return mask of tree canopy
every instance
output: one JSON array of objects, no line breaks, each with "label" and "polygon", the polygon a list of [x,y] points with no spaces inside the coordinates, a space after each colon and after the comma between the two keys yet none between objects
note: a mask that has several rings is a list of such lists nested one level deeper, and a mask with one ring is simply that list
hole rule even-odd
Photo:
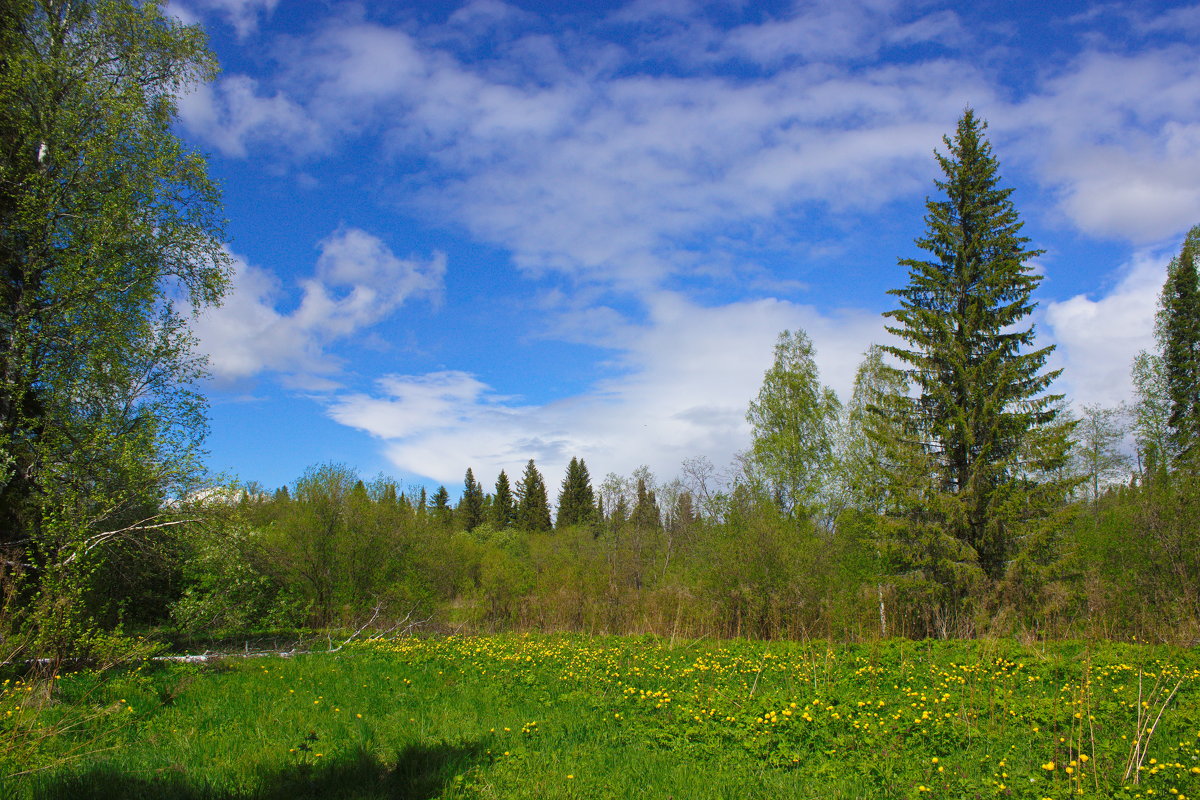
[{"label": "tree canopy", "polygon": [[1168,423],[1172,448],[1176,456],[1190,458],[1200,437],[1200,279],[1197,274],[1196,260],[1200,257],[1200,225],[1189,230],[1179,253],[1168,266],[1167,276],[1161,293],[1156,332],[1162,359],[1169,409]]},{"label": "tree canopy", "polygon": [[0,16],[0,341],[0,544],[16,544],[43,574],[96,553],[117,536],[141,529],[171,492],[180,493],[202,470],[200,445],[206,430],[206,405],[193,385],[204,373],[204,360],[196,356],[182,305],[197,309],[219,301],[229,280],[219,196],[201,155],[186,148],[172,132],[177,96],[194,82],[211,78],[217,69],[201,31],[165,16],[159,4],[117,0],[12,0]]},{"label": "tree canopy", "polygon": [[767,484],[772,497],[785,513],[805,516],[812,513],[824,489],[833,447],[833,432],[841,406],[834,392],[820,383],[811,340],[803,330],[782,332],[775,347],[773,364],[766,372],[758,395],[750,404],[746,417],[752,428],[751,461],[755,470]]}]

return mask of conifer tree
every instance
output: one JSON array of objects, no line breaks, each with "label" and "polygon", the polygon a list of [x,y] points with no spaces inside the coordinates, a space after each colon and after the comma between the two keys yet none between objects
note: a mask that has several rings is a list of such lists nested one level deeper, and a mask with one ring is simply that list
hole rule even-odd
[{"label": "conifer tree", "polygon": [[448,491],[444,485],[440,485],[434,494],[431,499],[433,504],[433,518],[437,523],[448,526],[451,520],[451,509],[449,505],[449,495]]},{"label": "conifer tree", "polygon": [[466,471],[464,483],[464,491],[458,507],[460,522],[464,529],[470,531],[484,522],[484,493],[479,483],[475,480],[472,469],[468,467]]},{"label": "conifer tree", "polygon": [[639,475],[636,479],[636,501],[629,521],[636,527],[651,530],[656,530],[662,528],[662,521],[660,509],[658,505],[655,491],[647,486],[647,478]]},{"label": "conifer tree", "polygon": [[585,525],[595,521],[595,497],[586,465],[583,460],[573,457],[569,464],[562,485],[558,501],[558,511],[555,526],[560,529],[573,525]]},{"label": "conifer tree", "polygon": [[1171,442],[1175,455],[1182,458],[1190,457],[1200,436],[1200,283],[1198,279],[1196,260],[1200,255],[1200,225],[1189,230],[1180,253],[1169,265],[1167,278],[1162,290],[1156,332],[1161,350],[1170,410],[1168,422]]},{"label": "conifer tree", "polygon": [[1001,578],[1020,541],[1023,525],[1046,517],[1070,486],[1066,480],[1049,477],[1067,458],[1069,425],[1057,421],[1059,396],[1046,393],[1059,371],[1042,370],[1053,347],[1034,348],[1035,328],[1024,322],[1036,305],[1030,296],[1041,280],[1027,262],[1043,251],[1030,249],[1008,188],[1001,188],[997,162],[984,135],[986,124],[967,108],[952,139],[944,136],[947,153],[934,153],[946,178],[935,183],[946,199],[927,201],[926,234],[915,243],[931,257],[898,262],[909,270],[909,285],[889,292],[899,298],[899,308],[884,315],[895,322],[887,328],[908,345],[883,348],[907,367],[906,374],[918,393],[906,410],[930,459],[935,497],[920,511],[923,528],[930,524],[963,545],[951,557],[955,571],[977,571],[993,581]]},{"label": "conifer tree", "polygon": [[543,479],[536,467],[534,460],[530,458],[516,491],[517,503],[515,523],[519,528],[529,531],[550,531],[552,526],[546,487]]},{"label": "conifer tree", "polygon": [[495,486],[495,492],[491,506],[491,517],[493,525],[498,529],[504,529],[514,524],[515,518],[515,508],[509,480],[503,468],[499,474]]}]

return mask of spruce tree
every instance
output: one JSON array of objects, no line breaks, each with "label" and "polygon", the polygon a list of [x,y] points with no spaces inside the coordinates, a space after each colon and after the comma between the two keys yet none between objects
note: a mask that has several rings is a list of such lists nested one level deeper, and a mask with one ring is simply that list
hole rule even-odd
[{"label": "spruce tree", "polygon": [[543,479],[536,467],[534,460],[530,458],[516,491],[517,503],[515,524],[520,528],[529,531],[550,531],[552,526],[546,487]]},{"label": "spruce tree", "polygon": [[433,509],[433,518],[439,524],[448,527],[451,521],[452,516],[449,504],[449,493],[445,486],[441,484],[432,497]]},{"label": "spruce tree", "polygon": [[1187,235],[1180,253],[1169,265],[1167,278],[1162,290],[1156,332],[1162,354],[1170,410],[1168,422],[1172,449],[1177,457],[1190,458],[1200,437],[1200,283],[1198,279],[1196,260],[1200,253],[1200,226],[1195,226]]},{"label": "spruce tree", "polygon": [[595,521],[595,497],[586,465],[583,460],[573,457],[568,466],[558,500],[558,512],[555,526],[560,529],[573,525],[585,525]]},{"label": "spruce tree", "polygon": [[1002,577],[1025,529],[1047,516],[1069,486],[1051,476],[1067,457],[1069,425],[1057,421],[1059,395],[1046,394],[1058,371],[1043,370],[1052,347],[1035,348],[1035,327],[1025,322],[1035,305],[1030,296],[1041,280],[1027,262],[1043,251],[1028,248],[1009,188],[1001,188],[997,161],[983,133],[987,125],[967,108],[953,138],[943,137],[947,153],[934,153],[946,179],[935,182],[945,199],[927,201],[926,234],[915,243],[931,257],[898,262],[909,270],[909,285],[889,292],[899,298],[899,308],[884,314],[896,323],[887,328],[908,346],[886,346],[885,351],[901,361],[917,394],[906,410],[930,459],[933,498],[915,511],[925,529],[930,524],[962,545],[951,557],[955,573],[978,571],[993,581]]},{"label": "spruce tree", "polygon": [[472,469],[468,467],[465,474],[464,491],[458,506],[459,520],[465,530],[470,531],[484,522],[484,495],[481,485],[475,480]]},{"label": "spruce tree", "polygon": [[510,483],[505,471],[501,469],[495,485],[495,492],[491,507],[491,517],[493,525],[498,529],[504,529],[514,524],[515,518],[515,508]]},{"label": "spruce tree", "polygon": [[639,475],[636,480],[636,501],[629,521],[636,527],[651,530],[662,529],[661,513],[658,505],[655,491],[647,487],[647,481],[645,477]]}]

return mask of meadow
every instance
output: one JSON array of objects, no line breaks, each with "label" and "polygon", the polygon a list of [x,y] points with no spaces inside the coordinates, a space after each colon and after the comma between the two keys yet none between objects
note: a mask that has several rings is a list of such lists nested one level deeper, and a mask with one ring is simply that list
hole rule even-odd
[{"label": "meadow", "polygon": [[1058,643],[1023,646],[1009,640],[889,641],[848,646],[821,642],[675,641],[660,638],[502,635],[355,642],[337,653],[225,660],[211,664],[152,662],[101,677],[86,672],[61,676],[52,687],[8,681],[0,698],[4,774],[44,767],[0,784],[0,795],[17,798],[652,798],[847,797],[1200,798],[1200,655],[1195,650],[1133,643]]}]

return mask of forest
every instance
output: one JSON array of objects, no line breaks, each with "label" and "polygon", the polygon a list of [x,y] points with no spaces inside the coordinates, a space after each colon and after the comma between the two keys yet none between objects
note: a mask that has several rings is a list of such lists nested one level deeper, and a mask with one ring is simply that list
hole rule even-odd
[{"label": "forest", "polygon": [[179,87],[211,78],[217,67],[198,28],[179,25],[154,4],[17,1],[0,14],[0,522],[0,662],[108,662],[153,640],[301,629],[408,630],[448,633],[524,631],[866,641],[896,637],[1128,638],[1191,644],[1200,632],[1200,289],[1197,278],[1200,226],[1189,232],[1164,276],[1154,347],[1130,365],[1136,398],[1118,409],[1078,405],[1054,390],[1057,377],[1030,321],[1041,277],[982,120],[968,107],[936,152],[941,175],[928,201],[920,259],[899,259],[908,281],[892,289],[885,324],[894,344],[869,348],[845,400],[821,383],[811,339],[801,330],[780,332],[772,364],[745,413],[752,436],[733,465],[688,458],[675,474],[591,475],[583,459],[573,459],[564,477],[543,475],[532,459],[520,475],[478,476],[464,463],[464,484],[432,492],[336,463],[314,464],[287,487],[211,486],[204,469],[205,361],[196,352],[187,311],[219,303],[231,280],[219,196],[201,154],[188,149],[171,130]]}]

